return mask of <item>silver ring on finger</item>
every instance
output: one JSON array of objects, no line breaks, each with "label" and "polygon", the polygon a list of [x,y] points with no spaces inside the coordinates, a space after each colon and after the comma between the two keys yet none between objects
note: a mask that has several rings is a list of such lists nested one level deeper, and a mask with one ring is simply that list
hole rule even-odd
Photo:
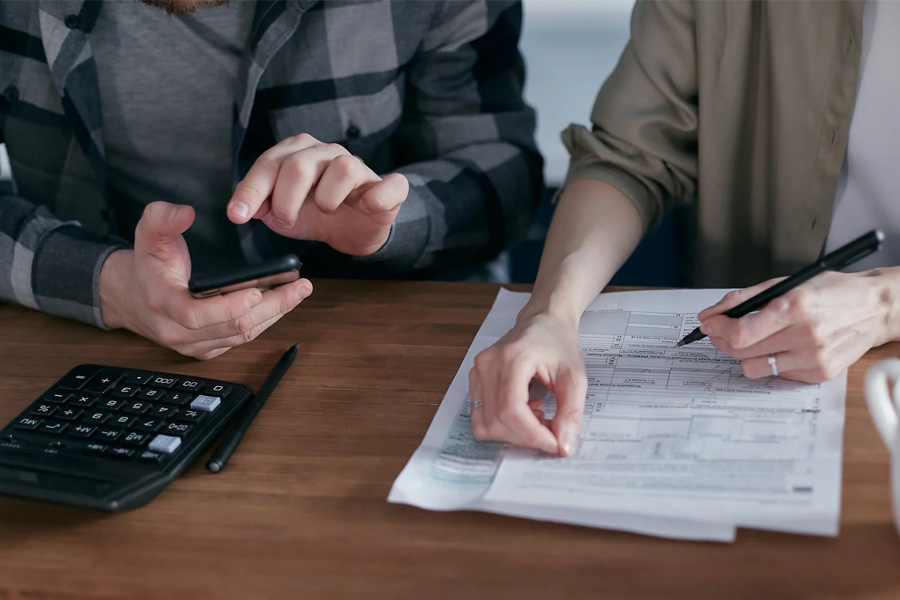
[{"label": "silver ring on finger", "polygon": [[776,357],[773,353],[773,355],[768,356],[767,361],[770,367],[772,376],[777,377],[779,374]]},{"label": "silver ring on finger", "polygon": [[483,400],[479,399],[471,399],[470,402],[471,408],[472,410],[481,409],[483,406]]}]

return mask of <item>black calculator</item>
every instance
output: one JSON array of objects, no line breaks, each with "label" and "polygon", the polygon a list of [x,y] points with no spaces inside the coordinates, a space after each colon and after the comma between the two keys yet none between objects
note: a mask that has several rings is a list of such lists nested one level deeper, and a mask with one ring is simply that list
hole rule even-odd
[{"label": "black calculator", "polygon": [[252,395],[252,390],[246,385],[182,375],[95,365],[80,365],[70,371],[0,431],[0,494],[109,511],[120,511],[138,507],[150,501],[175,479],[215,437]]}]

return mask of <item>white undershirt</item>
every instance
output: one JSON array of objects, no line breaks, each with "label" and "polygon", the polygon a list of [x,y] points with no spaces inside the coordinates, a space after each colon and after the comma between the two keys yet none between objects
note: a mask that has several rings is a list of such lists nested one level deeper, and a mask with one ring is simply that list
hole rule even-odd
[{"label": "white undershirt", "polygon": [[867,0],[864,12],[860,70],[856,103],[849,133],[849,143],[836,194],[833,218],[826,245],[826,251],[830,251],[873,229],[882,229],[887,237],[881,251],[853,265],[847,270],[858,271],[879,267],[900,265],[900,2],[880,0]]}]

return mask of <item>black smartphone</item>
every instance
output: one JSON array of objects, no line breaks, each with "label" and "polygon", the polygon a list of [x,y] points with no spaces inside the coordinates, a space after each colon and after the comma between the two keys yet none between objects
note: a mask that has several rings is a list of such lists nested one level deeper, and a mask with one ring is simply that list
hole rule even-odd
[{"label": "black smartphone", "polygon": [[216,295],[253,287],[265,290],[300,279],[299,271],[302,264],[296,255],[289,254],[262,263],[244,266],[213,274],[202,274],[191,278],[189,282],[189,290],[195,298],[204,298]]}]

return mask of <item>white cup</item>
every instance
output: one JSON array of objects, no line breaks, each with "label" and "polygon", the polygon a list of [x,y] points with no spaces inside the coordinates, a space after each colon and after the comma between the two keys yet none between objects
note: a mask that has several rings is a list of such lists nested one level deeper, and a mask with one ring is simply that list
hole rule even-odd
[{"label": "white cup", "polygon": [[[895,358],[880,362],[868,371],[865,381],[865,395],[872,418],[890,454],[891,460],[891,484],[892,502],[895,525],[900,533],[900,435],[898,419],[898,406],[900,406],[900,359]],[[893,381],[893,388],[889,387],[889,380]]]}]

